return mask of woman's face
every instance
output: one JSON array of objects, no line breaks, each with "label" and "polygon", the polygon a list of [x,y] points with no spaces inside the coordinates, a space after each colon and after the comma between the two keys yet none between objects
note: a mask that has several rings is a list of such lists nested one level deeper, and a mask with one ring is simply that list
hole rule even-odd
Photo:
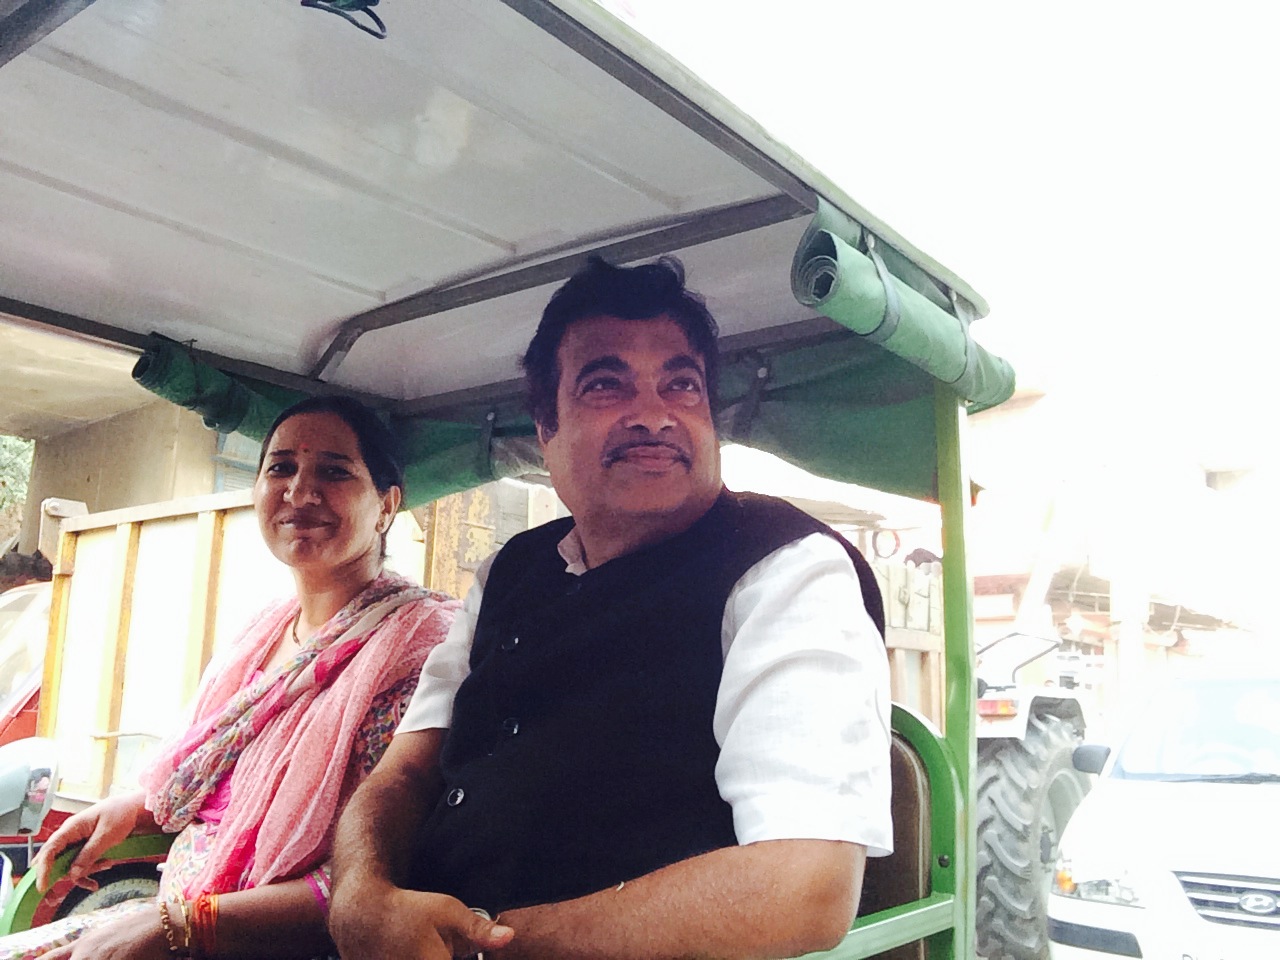
[{"label": "woman's face", "polygon": [[273,555],[293,569],[340,572],[345,568],[371,562],[380,566],[382,533],[389,527],[399,506],[400,489],[392,486],[385,495],[378,492],[362,459],[356,435],[340,416],[326,412],[297,414],[280,424],[270,440],[254,488],[254,504],[262,534]]}]

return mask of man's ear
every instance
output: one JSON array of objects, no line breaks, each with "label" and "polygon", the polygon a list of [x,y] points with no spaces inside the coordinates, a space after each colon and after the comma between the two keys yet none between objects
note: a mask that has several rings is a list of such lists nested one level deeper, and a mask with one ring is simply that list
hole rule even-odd
[{"label": "man's ear", "polygon": [[535,424],[537,437],[540,446],[545,446],[554,436],[556,431],[548,428],[544,423],[540,422]]}]

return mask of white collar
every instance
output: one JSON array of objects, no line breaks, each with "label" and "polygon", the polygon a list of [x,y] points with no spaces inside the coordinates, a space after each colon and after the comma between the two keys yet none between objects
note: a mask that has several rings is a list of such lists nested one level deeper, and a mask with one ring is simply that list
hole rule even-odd
[{"label": "white collar", "polygon": [[581,576],[587,572],[586,558],[584,548],[575,526],[569,532],[558,544],[557,549],[559,554],[566,564],[566,572],[576,576]]}]

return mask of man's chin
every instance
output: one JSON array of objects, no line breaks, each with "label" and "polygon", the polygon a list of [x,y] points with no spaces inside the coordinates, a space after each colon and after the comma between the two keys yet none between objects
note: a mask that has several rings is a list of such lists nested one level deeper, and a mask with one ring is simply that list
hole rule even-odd
[{"label": "man's chin", "polygon": [[640,478],[621,489],[613,499],[613,512],[636,517],[660,517],[665,518],[692,513],[700,514],[711,506],[719,492],[718,488],[714,491],[691,488],[686,477],[679,478],[684,482],[673,483],[670,476],[662,478],[648,477]]}]

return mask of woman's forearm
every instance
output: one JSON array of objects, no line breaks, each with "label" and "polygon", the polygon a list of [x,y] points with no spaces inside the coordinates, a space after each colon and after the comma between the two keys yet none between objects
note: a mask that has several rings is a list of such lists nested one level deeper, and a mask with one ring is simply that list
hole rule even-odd
[{"label": "woman's forearm", "polygon": [[[303,878],[220,895],[214,935],[214,955],[220,958],[311,958],[333,952],[333,945],[326,928],[326,912],[310,883]],[[180,910],[175,902],[169,913],[176,926],[180,923]],[[187,903],[187,916],[194,917],[195,901]]]}]

